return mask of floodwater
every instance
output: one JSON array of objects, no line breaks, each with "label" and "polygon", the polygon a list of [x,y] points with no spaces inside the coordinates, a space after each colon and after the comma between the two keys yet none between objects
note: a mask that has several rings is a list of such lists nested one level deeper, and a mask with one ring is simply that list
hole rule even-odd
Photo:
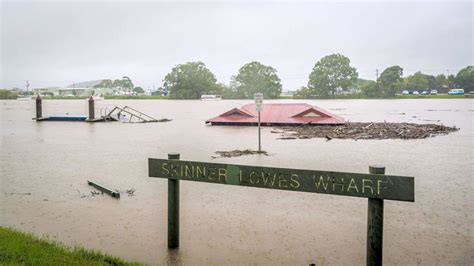
[{"label": "floodwater", "polygon": [[[112,255],[149,264],[217,265],[230,264],[297,265],[365,265],[367,217],[367,199],[348,197],[181,181],[181,245],[179,251],[167,251],[167,179],[148,178],[147,157],[166,158],[168,153],[177,152],[186,160],[367,173],[369,164],[385,165],[387,174],[415,176],[415,203],[385,200],[384,245],[384,264],[389,265],[470,265],[474,263],[473,235],[474,211],[473,153],[474,147],[473,118],[474,100],[411,100],[326,100],[304,101],[327,109],[352,121],[373,121],[435,123],[459,127],[460,131],[423,140],[330,140],[320,139],[278,140],[279,135],[270,132],[273,128],[262,128],[262,146],[271,156],[256,155],[236,158],[212,158],[217,150],[257,148],[257,128],[251,127],[205,126],[204,121],[223,112],[250,102],[229,100],[212,102],[152,100],[96,101],[96,113],[116,105],[128,105],[157,118],[171,118],[172,122],[147,124],[62,122],[34,122],[34,101],[0,101],[1,159],[0,224],[72,245],[102,250]],[[84,100],[44,100],[43,115],[87,115],[87,104]],[[117,200],[106,195],[92,196],[86,180],[92,180],[123,192],[131,187],[137,190],[132,197],[125,193]]]}]

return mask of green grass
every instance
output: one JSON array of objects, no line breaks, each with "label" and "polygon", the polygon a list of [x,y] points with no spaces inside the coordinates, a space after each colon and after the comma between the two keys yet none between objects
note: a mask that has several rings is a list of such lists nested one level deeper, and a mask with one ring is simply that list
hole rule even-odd
[{"label": "green grass", "polygon": [[30,234],[23,233],[7,228],[0,226],[0,265],[142,265],[138,263],[132,263],[126,262],[118,258],[103,254],[99,252],[78,247],[72,248],[67,247],[61,244],[52,242],[48,240],[38,238]]}]

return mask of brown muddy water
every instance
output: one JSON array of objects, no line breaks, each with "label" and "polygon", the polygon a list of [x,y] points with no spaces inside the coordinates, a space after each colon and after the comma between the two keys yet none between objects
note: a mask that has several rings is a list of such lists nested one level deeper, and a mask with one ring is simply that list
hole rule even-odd
[{"label": "brown muddy water", "polygon": [[[474,134],[473,130],[474,100],[431,100],[346,100],[304,101],[329,110],[351,121],[437,123],[459,127],[459,131],[447,135],[418,140],[332,140],[318,139],[278,140],[278,134],[271,134],[272,127],[264,128],[262,134],[262,146],[271,156],[258,155],[212,159],[216,150],[257,149],[257,128],[251,127],[205,126],[204,121],[223,112],[250,102],[229,100],[212,102],[152,100],[96,101],[96,114],[101,108],[119,105],[129,105],[157,118],[171,118],[172,122],[143,124],[64,122],[33,122],[34,102],[1,101],[1,159],[0,224],[54,239],[69,245],[78,245],[99,250],[127,259],[152,264],[214,265],[233,264],[290,265],[365,265],[367,199],[328,195],[189,182],[181,181],[181,248],[170,253],[167,248],[167,180],[147,177],[147,157],[166,158],[169,152],[179,152],[182,159],[187,160],[367,173],[370,164],[385,165],[387,174],[414,176],[416,203],[385,201],[384,246],[384,264],[389,265],[473,265],[474,192],[473,167]],[[88,103],[84,100],[44,100],[43,115],[86,115]],[[131,187],[135,189],[134,197],[123,194],[119,201],[106,195],[92,196],[86,180],[93,180],[123,192]]]}]

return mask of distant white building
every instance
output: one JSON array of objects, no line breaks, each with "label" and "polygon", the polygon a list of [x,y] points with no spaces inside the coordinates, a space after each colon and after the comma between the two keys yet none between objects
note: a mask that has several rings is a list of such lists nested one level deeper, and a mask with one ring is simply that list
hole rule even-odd
[{"label": "distant white building", "polygon": [[48,96],[59,96],[59,90],[62,88],[58,87],[48,87],[44,88],[36,88],[32,89],[32,90],[35,95]]},{"label": "distant white building", "polygon": [[89,96],[93,95],[93,89],[87,88],[64,88],[59,90],[59,96],[65,96],[63,97],[72,96]]}]

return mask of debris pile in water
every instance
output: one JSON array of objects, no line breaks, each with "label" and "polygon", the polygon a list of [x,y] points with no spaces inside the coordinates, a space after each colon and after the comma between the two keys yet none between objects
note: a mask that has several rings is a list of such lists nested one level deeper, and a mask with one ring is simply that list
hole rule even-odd
[{"label": "debris pile in water", "polygon": [[[226,158],[237,157],[245,155],[262,154],[266,156],[270,156],[269,155],[266,151],[258,151],[247,149],[245,150],[241,150],[223,151],[216,151],[215,153],[219,155],[222,158]],[[212,157],[215,158],[219,158],[217,157]]]},{"label": "debris pile in water", "polygon": [[163,118],[164,119],[160,119],[155,122],[168,122],[173,121],[171,119]]},{"label": "debris pile in water", "polygon": [[433,124],[398,123],[387,123],[389,122],[376,123],[348,122],[347,124],[336,126],[312,126],[290,127],[283,127],[271,132],[282,134],[279,139],[296,139],[325,138],[330,141],[332,138],[342,139],[422,139],[431,137],[442,134],[446,134],[460,130],[459,128]]}]

